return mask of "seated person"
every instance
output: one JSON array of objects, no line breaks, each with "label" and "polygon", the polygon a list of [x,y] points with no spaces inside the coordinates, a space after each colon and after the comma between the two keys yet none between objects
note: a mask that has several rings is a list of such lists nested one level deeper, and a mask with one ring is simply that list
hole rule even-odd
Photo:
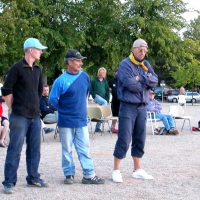
[{"label": "seated person", "polygon": [[0,147],[3,147],[4,148],[8,146],[7,142],[5,141],[7,133],[8,133],[9,129],[9,122],[7,118],[2,115],[3,111],[3,108],[1,102],[0,105],[0,114],[1,122],[0,137]]},{"label": "seated person", "polygon": [[150,101],[148,105],[147,106],[147,111],[154,112],[156,113],[155,116],[162,121],[167,131],[167,134],[171,134],[176,135],[179,133],[178,130],[174,129],[175,126],[173,117],[171,115],[165,114],[161,114],[162,106],[158,101],[154,99],[154,97],[155,93],[152,91],[150,91]]},{"label": "seated person", "polygon": [[50,102],[48,98],[49,94],[49,87],[48,85],[44,85],[43,88],[43,92],[42,96],[40,100],[41,119],[45,122],[46,121],[54,123],[58,123],[57,122],[58,115],[57,110]]}]

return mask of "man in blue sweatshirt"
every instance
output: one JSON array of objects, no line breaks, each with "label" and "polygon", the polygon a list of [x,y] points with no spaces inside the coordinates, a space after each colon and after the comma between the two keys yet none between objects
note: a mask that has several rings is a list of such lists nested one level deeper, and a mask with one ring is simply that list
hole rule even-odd
[{"label": "man in blue sweatshirt", "polygon": [[145,40],[141,39],[137,39],[133,44],[130,55],[119,63],[118,76],[118,98],[120,101],[119,119],[118,138],[115,147],[114,154],[114,169],[112,173],[112,180],[118,183],[123,182],[122,176],[120,170],[120,165],[121,159],[125,158],[127,152],[131,141],[132,145],[131,146],[131,154],[133,161],[133,170],[132,177],[136,178],[147,179],[154,179],[154,177],[150,175],[141,168],[141,157],[143,156],[146,137],[146,114],[147,116],[146,106],[149,101],[149,89],[154,87],[157,85],[158,81],[157,75],[155,74],[148,61],[144,59],[147,52],[148,46]]},{"label": "man in blue sweatshirt", "polygon": [[89,134],[87,124],[87,114],[86,110],[87,104],[87,99],[89,92],[90,80],[88,74],[82,71],[83,59],[86,58],[81,55],[79,51],[73,49],[68,51],[65,57],[65,62],[67,66],[67,71],[55,80],[50,93],[49,100],[55,107],[58,111],[58,124],[60,140],[62,147],[62,167],[65,177],[64,184],[72,184],[74,181],[75,169],[75,165],[73,161],[72,154],[72,145],[74,144],[76,150],[78,155],[79,160],[81,164],[83,172],[82,184],[104,184],[105,180],[100,178],[95,174],[94,169],[93,161],[89,153],[90,146],[89,141]]}]

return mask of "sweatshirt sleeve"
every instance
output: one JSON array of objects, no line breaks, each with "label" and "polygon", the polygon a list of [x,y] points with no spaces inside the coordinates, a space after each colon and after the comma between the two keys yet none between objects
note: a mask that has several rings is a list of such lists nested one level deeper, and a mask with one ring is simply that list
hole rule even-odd
[{"label": "sweatshirt sleeve", "polygon": [[59,100],[61,92],[61,88],[62,88],[59,81],[57,80],[59,79],[55,80],[54,84],[53,84],[49,97],[50,104],[51,102],[53,106],[58,110],[59,106]]},{"label": "sweatshirt sleeve", "polygon": [[[152,88],[156,87],[158,83],[158,78],[154,71],[153,70],[149,62],[145,60],[144,62],[148,69],[148,70],[145,74],[145,75],[140,76],[140,81],[141,83],[146,85],[147,87]],[[150,73],[153,75],[151,76],[147,76],[147,74],[148,74]]]}]

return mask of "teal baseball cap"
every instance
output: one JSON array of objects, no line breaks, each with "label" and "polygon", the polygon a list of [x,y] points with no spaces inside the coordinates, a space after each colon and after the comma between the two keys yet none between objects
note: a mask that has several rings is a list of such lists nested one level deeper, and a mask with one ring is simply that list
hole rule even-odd
[{"label": "teal baseball cap", "polygon": [[32,48],[41,49],[39,50],[44,50],[48,48],[48,47],[42,45],[40,41],[38,39],[34,38],[28,38],[24,43],[24,49]]}]

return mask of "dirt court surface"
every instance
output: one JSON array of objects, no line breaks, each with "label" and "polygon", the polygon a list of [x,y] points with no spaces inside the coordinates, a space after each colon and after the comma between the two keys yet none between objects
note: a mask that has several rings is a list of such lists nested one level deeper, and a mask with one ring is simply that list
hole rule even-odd
[{"label": "dirt court surface", "polygon": [[[147,137],[145,149],[145,153],[142,159],[142,166],[144,170],[154,176],[155,180],[142,180],[131,178],[133,165],[130,153],[130,148],[125,159],[121,162],[121,172],[123,176],[124,183],[113,183],[111,179],[111,175],[113,168],[113,151],[117,137],[116,133],[111,136],[107,132],[103,135],[96,133],[94,138],[90,140],[91,150],[91,156],[94,161],[95,170],[97,175],[106,180],[105,185],[87,185],[81,184],[82,172],[76,153],[73,148],[74,161],[76,166],[75,183],[71,185],[63,185],[64,176],[61,167],[61,147],[59,142],[59,138],[53,139],[53,133],[45,134],[45,142],[41,142],[41,159],[39,171],[43,179],[49,182],[50,188],[27,188],[25,179],[26,175],[25,152],[26,145],[24,143],[20,164],[18,171],[18,181],[15,189],[15,193],[11,195],[5,195],[3,192],[3,185],[1,185],[0,194],[0,200],[42,200],[46,199],[55,200],[116,200],[126,200],[130,199],[141,200],[196,200],[200,199],[200,132],[191,132],[187,120],[182,131],[178,136],[164,136],[152,135],[149,122],[147,125]],[[200,119],[200,104],[187,104],[185,114],[192,116],[191,122],[191,126],[197,126]],[[4,179],[4,165],[7,148],[0,148],[0,177],[1,183]],[[168,113],[170,105],[174,104],[165,102],[163,105],[163,113]],[[176,120],[177,129],[180,131],[182,126],[183,120]],[[106,132],[109,127],[105,127]],[[6,108],[4,104],[5,113]],[[94,128],[95,123],[92,124]]]}]

